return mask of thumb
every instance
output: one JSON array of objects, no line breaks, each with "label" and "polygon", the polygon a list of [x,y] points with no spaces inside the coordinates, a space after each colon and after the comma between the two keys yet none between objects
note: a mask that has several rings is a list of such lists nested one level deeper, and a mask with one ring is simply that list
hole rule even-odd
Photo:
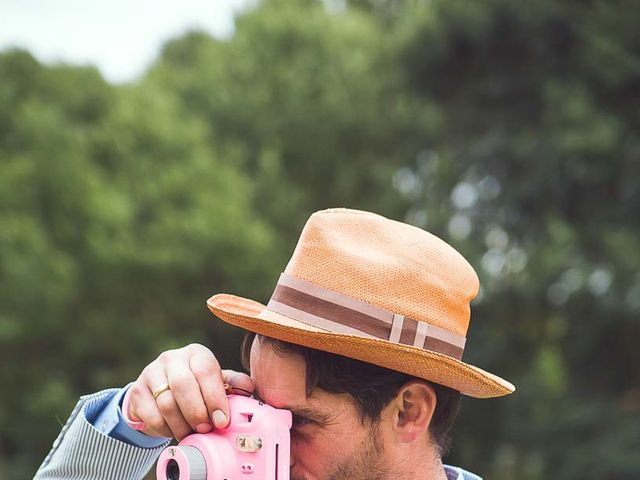
[{"label": "thumb", "polygon": [[237,394],[247,396],[251,396],[255,389],[255,386],[250,376],[244,373],[231,370],[223,370],[222,373],[223,381],[231,387],[229,393]]}]

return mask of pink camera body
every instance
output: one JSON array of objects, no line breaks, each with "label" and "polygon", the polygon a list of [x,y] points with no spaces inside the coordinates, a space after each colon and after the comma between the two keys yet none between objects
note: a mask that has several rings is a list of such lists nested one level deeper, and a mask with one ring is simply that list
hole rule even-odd
[{"label": "pink camera body", "polygon": [[229,426],[224,429],[217,429],[205,434],[192,434],[186,437],[176,446],[170,446],[162,452],[157,463],[156,476],[158,480],[289,480],[291,411],[277,409],[251,398],[230,394],[229,399],[231,418]]}]

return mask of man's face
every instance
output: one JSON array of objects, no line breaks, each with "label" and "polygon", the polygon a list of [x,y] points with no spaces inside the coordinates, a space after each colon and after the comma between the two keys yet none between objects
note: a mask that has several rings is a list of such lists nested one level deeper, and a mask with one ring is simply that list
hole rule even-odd
[{"label": "man's face", "polygon": [[291,410],[293,415],[293,426],[291,432],[291,480],[346,480],[395,478],[388,466],[388,461],[385,457],[385,430],[380,423],[374,425],[362,424],[352,397],[346,394],[336,394],[317,389],[307,398],[305,386],[305,362],[299,354],[276,352],[268,342],[262,343],[256,339],[252,345],[250,361],[252,378],[256,388],[256,395],[270,405]]}]

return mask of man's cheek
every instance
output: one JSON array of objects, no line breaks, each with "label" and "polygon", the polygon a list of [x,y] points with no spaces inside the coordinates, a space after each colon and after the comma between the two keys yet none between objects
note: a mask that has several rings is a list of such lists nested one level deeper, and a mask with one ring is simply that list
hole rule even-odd
[{"label": "man's cheek", "polygon": [[302,428],[296,428],[291,430],[291,447],[293,451],[294,446],[300,448],[313,442],[314,438],[312,432],[306,431]]},{"label": "man's cheek", "polygon": [[292,465],[299,464],[305,465],[315,457],[316,459],[320,451],[315,444],[315,442],[310,437],[306,436],[304,437],[300,436],[292,437],[291,442]]},{"label": "man's cheek", "polygon": [[311,441],[292,441],[291,446],[292,459],[291,480],[311,480],[319,478],[323,478],[324,471],[327,467],[322,465],[327,463],[327,452]]},{"label": "man's cheek", "polygon": [[293,472],[291,472],[290,475],[290,480],[310,480],[309,478],[303,475],[299,475]]}]

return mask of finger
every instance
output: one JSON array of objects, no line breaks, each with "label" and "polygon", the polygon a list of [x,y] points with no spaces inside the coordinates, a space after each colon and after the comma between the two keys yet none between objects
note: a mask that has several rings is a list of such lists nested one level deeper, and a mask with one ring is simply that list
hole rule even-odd
[{"label": "finger", "polygon": [[[171,390],[165,391],[152,400],[172,433],[172,437],[180,440],[193,431],[192,428],[184,418],[180,410]],[[147,385],[149,392],[153,392],[157,387],[163,384],[168,383],[171,389],[171,383],[161,368],[150,368],[147,373],[146,377]]]},{"label": "finger", "polygon": [[190,358],[190,368],[199,386],[201,399],[205,402],[206,409],[210,416],[210,419],[217,428],[223,428],[227,426],[229,422],[230,415],[227,395],[224,388],[224,384],[219,364],[212,352],[207,349],[202,349],[194,351]]},{"label": "finger", "polygon": [[136,418],[143,422],[146,427],[141,431],[148,435],[169,438],[173,437],[173,435],[157,407],[156,403],[148,386],[140,381],[137,381],[130,387],[129,412],[123,412],[130,418]]},{"label": "finger", "polygon": [[198,382],[191,369],[190,365],[185,362],[173,362],[167,365],[167,376],[173,398],[176,402],[182,416],[192,429],[201,433],[206,433],[212,429],[211,421]]},{"label": "finger", "polygon": [[231,387],[231,393],[249,396],[254,392],[255,388],[254,384],[250,376],[244,373],[232,370],[225,370],[222,370],[223,381]]},{"label": "finger", "polygon": [[172,433],[172,436],[179,441],[193,432],[191,427],[181,414],[178,405],[173,396],[171,390],[167,390],[157,397],[156,404],[159,410]]}]

